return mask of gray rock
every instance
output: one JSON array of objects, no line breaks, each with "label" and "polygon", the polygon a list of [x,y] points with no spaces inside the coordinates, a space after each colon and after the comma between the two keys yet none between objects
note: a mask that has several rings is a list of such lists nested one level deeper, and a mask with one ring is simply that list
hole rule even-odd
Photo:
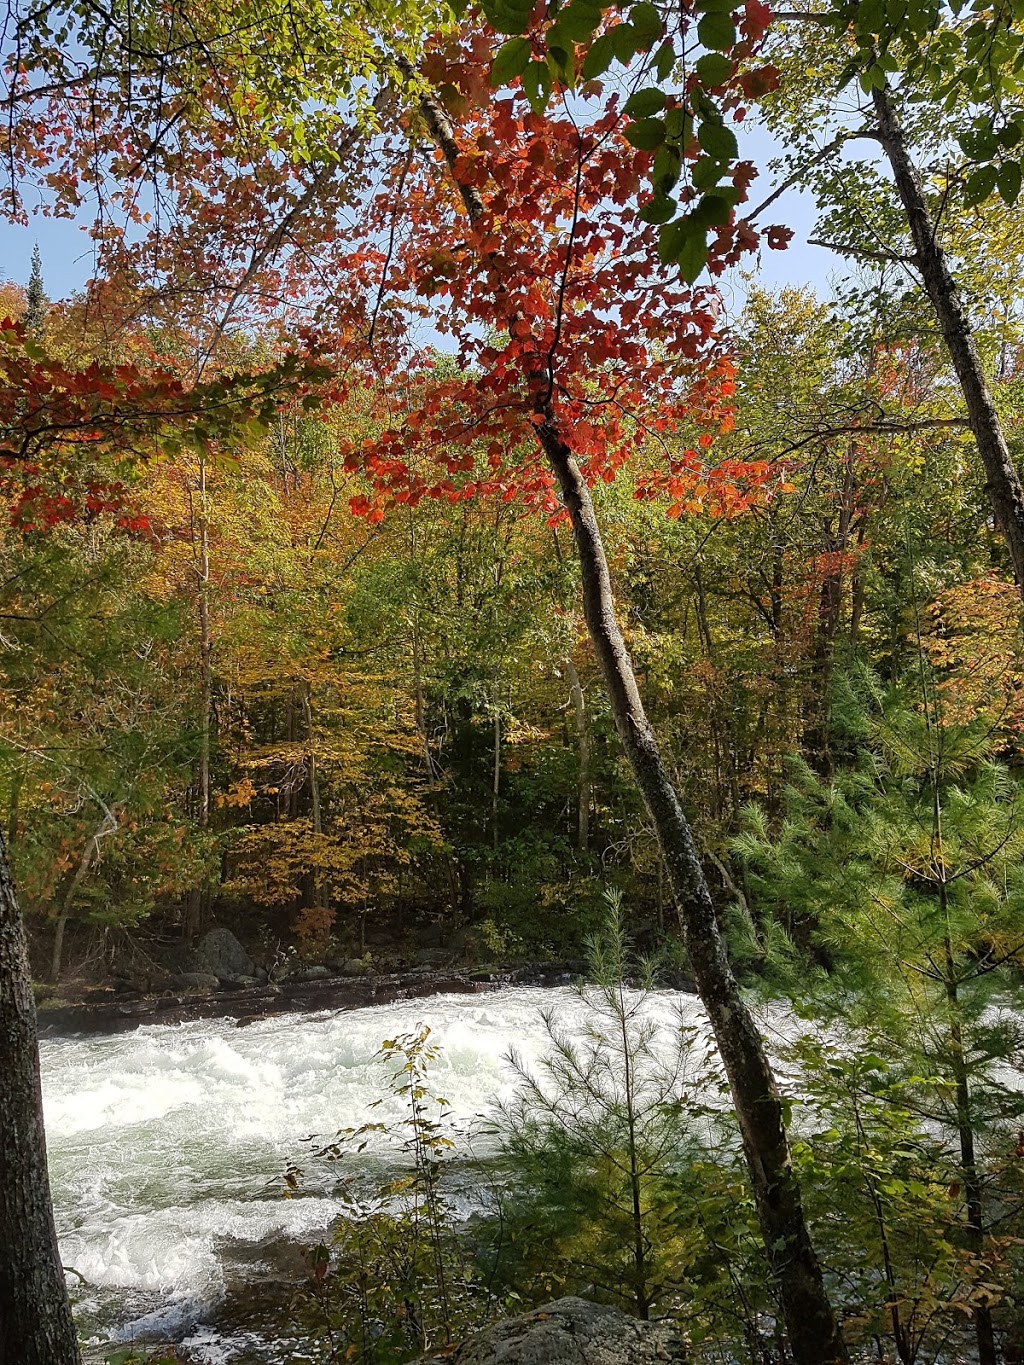
[{"label": "gray rock", "polygon": [[211,929],[200,941],[195,954],[195,970],[211,973],[222,980],[234,980],[238,978],[255,978],[255,968],[247,952],[232,932],[226,928],[218,926]]},{"label": "gray rock", "polygon": [[341,975],[350,976],[359,976],[367,974],[369,970],[368,964],[363,959],[350,958],[331,963]]},{"label": "gray rock", "polygon": [[222,987],[231,990],[247,990],[259,987],[261,983],[255,975],[225,974],[218,978]]},{"label": "gray rock", "polygon": [[217,976],[207,972],[187,972],[181,974],[177,979],[180,984],[191,989],[216,990],[220,984]]},{"label": "gray rock", "polygon": [[464,1342],[450,1359],[454,1365],[661,1365],[666,1362],[684,1363],[688,1357],[676,1327],[668,1321],[642,1322],[617,1309],[569,1296],[522,1315],[501,1321]]},{"label": "gray rock", "polygon": [[331,971],[327,966],[319,964],[302,967],[295,974],[296,978],[301,981],[313,981],[329,979],[332,975]]}]

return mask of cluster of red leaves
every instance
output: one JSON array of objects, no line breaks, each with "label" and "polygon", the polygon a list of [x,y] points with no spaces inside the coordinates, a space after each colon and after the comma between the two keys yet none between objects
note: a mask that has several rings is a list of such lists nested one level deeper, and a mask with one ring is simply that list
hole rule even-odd
[{"label": "cluster of red leaves", "polygon": [[259,435],[273,419],[280,401],[295,398],[326,378],[326,370],[294,355],[267,369],[219,377],[204,384],[187,386],[178,375],[159,365],[144,368],[134,363],[106,364],[96,361],[76,368],[47,353],[17,321],[0,321],[0,492],[7,500],[12,524],[23,530],[46,530],[63,523],[104,514],[115,515],[117,527],[131,534],[146,534],[149,522],[129,508],[125,479],[134,465],[165,448],[172,451],[184,445],[209,452],[237,438]]},{"label": "cluster of red leaves", "polygon": [[130,535],[145,536],[151,531],[149,519],[129,506],[129,489],[120,481],[78,476],[74,470],[63,471],[59,479],[48,478],[38,465],[0,461],[0,497],[5,497],[8,503],[10,524],[22,533],[47,532],[60,525],[94,519],[102,515],[111,516],[117,529]]},{"label": "cluster of red leaves", "polygon": [[[379,437],[348,448],[345,465],[368,476],[371,491],[353,500],[353,511],[379,520],[388,502],[417,503],[423,496],[455,501],[481,494],[515,498],[557,515],[554,482],[535,435],[547,411],[590,483],[611,482],[627,460],[649,468],[638,475],[639,496],[672,498],[673,507],[710,506],[729,515],[745,506],[774,479],[769,466],[730,464],[707,468],[704,455],[717,433],[730,429],[733,361],[715,337],[719,299],[713,287],[689,288],[658,257],[658,229],[640,220],[636,207],[651,157],[625,142],[617,97],[601,98],[596,109],[578,100],[544,116],[531,111],[522,96],[483,97],[493,38],[479,32],[449,52],[434,53],[432,74],[446,92],[459,153],[453,167],[436,151],[433,165],[410,162],[376,198],[370,232],[390,232],[397,242],[384,288],[394,298],[429,297],[436,327],[459,339],[458,364],[427,359],[414,374],[388,376],[387,404],[395,417]],[[733,228],[719,230],[712,247],[712,265],[719,269],[739,249]],[[473,223],[465,207],[465,192],[478,197],[484,212]]]},{"label": "cluster of red leaves", "polygon": [[169,372],[145,373],[133,364],[104,365],[97,361],[76,369],[45,353],[20,324],[9,319],[0,322],[0,455],[8,461],[31,461],[42,452],[70,446],[77,448],[105,445],[118,432],[128,444],[133,436],[152,431],[154,422],[185,413],[188,403],[183,383]]}]

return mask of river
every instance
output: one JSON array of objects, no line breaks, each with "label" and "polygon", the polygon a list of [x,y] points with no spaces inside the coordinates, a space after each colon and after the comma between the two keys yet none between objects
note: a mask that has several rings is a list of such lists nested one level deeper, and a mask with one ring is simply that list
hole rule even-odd
[{"label": "river", "polygon": [[[505,1058],[511,1044],[532,1061],[545,1051],[542,1008],[569,1024],[584,1008],[572,989],[511,988],[481,996],[449,995],[341,1012],[267,1017],[240,1029],[231,1018],[145,1027],[127,1034],[49,1038],[42,1043],[45,1112],[56,1214],[65,1264],[76,1273],[78,1319],[93,1343],[92,1358],[103,1360],[102,1341],[182,1340],[193,1358],[211,1365],[280,1359],[280,1346],[257,1325],[226,1322],[232,1300],[245,1297],[245,1288],[294,1275],[299,1258],[286,1249],[323,1234],[339,1211],[331,1190],[336,1168],[310,1170],[296,1198],[284,1198],[283,1172],[303,1154],[303,1138],[367,1122],[401,1118],[398,1099],[370,1108],[386,1094],[386,1072],[375,1056],[383,1040],[427,1023],[444,1051],[434,1070],[437,1086],[463,1124],[488,1111],[515,1083]],[[363,1158],[381,1165],[389,1160],[383,1138]],[[668,1023],[679,997],[665,994],[656,1003]],[[702,1016],[698,1002],[684,996],[682,1007],[697,1023]]]}]

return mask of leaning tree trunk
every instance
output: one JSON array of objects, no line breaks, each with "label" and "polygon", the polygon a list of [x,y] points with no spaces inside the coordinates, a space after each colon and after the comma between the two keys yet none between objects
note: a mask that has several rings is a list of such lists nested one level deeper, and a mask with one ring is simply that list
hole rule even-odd
[{"label": "leaning tree trunk", "polygon": [[699,996],[708,1013],[731,1088],[764,1241],[778,1286],[794,1359],[798,1365],[828,1365],[848,1359],[807,1228],[799,1188],[792,1166],[780,1096],[763,1044],[730,966],[692,832],[664,765],[641,699],[632,665],[618,622],[609,571],[589,488],[549,409],[537,431],[571,518],[581,566],[585,615],[592,643],[602,669],[619,735],[657,834],[678,909]]},{"label": "leaning tree trunk", "polygon": [[2,1065],[0,1088],[0,1365],[78,1365],[80,1357],[55,1230],[46,1159],[35,1008],[25,936],[3,838],[0,833],[0,1058]]},{"label": "leaning tree trunk", "polygon": [[[810,1238],[788,1144],[781,1099],[763,1044],[730,966],[693,835],[666,770],[642,703],[633,668],[617,619],[609,571],[591,494],[555,416],[549,390],[534,401],[535,429],[571,519],[581,569],[585,617],[592,645],[601,667],[620,738],[653,825],[667,869],[699,995],[708,1015],[729,1081],[765,1247],[777,1283],[795,1365],[845,1365],[848,1355]],[[458,177],[459,146],[450,117],[440,102],[428,94],[419,99],[424,121],[446,163],[472,225],[486,214],[481,192]],[[510,306],[509,325],[521,320]]]},{"label": "leaning tree trunk", "polygon": [[892,100],[891,89],[887,85],[872,91],[879,139],[891,167],[915,248],[915,263],[937,319],[966,404],[970,427],[983,463],[986,485],[996,527],[1007,543],[1017,584],[1024,595],[1024,489],[1007,445],[1001,422],[983,373],[970,324],[926,204],[909,155],[904,132]]}]

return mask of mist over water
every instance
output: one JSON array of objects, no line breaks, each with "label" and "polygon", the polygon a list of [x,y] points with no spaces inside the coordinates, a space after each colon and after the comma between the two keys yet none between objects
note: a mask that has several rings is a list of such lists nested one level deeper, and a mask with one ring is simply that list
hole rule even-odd
[{"label": "mist over water", "polygon": [[[303,1139],[314,1134],[332,1136],[340,1128],[404,1118],[400,1100],[388,1095],[386,1069],[375,1056],[383,1040],[429,1024],[442,1051],[431,1081],[464,1124],[487,1112],[514,1087],[506,1056],[511,1045],[531,1061],[546,1051],[541,1010],[550,1010],[568,1024],[582,1016],[583,1005],[573,990],[509,988],[479,997],[442,996],[337,1013],[274,1016],[239,1029],[231,1019],[145,1026],[130,1034],[44,1039],[42,1056],[49,1159],[64,1263],[80,1276],[77,1313],[88,1334],[123,1341],[143,1335],[186,1336],[210,1363],[232,1361],[241,1347],[204,1328],[231,1285],[267,1274],[282,1243],[318,1239],[339,1211],[331,1186],[341,1173],[332,1167],[309,1168],[298,1198],[284,1199],[283,1172],[304,1156]],[[394,1159],[384,1137],[372,1138],[363,1160],[383,1164]],[[658,997],[669,1027],[677,996]],[[696,1023],[703,1017],[698,1002],[686,999],[683,1007]]]}]

